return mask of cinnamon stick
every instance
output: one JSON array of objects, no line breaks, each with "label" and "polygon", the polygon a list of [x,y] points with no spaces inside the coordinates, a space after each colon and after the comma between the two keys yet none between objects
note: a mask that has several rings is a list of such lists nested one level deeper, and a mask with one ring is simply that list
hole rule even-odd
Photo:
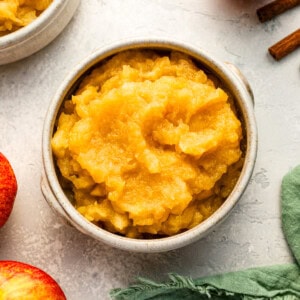
[{"label": "cinnamon stick", "polygon": [[277,60],[279,60],[287,55],[293,51],[300,46],[300,28],[284,38],[272,46],[268,49],[273,58]]},{"label": "cinnamon stick", "polygon": [[269,20],[282,13],[289,9],[290,9],[300,4],[300,0],[276,0],[258,9],[257,10],[257,15],[261,23]]}]

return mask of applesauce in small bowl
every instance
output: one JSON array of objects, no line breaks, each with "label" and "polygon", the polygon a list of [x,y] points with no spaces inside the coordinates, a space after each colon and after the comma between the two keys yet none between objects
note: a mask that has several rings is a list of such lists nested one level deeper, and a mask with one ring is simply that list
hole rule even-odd
[{"label": "applesauce in small bowl", "polygon": [[56,38],[62,31],[69,22],[74,14],[79,4],[80,0],[26,0],[22,1],[4,0],[0,4],[0,65],[11,63],[27,57],[40,50]]},{"label": "applesauce in small bowl", "polygon": [[45,122],[43,137],[43,153],[45,174],[42,186],[43,193],[51,206],[70,223],[83,232],[113,246],[132,251],[153,252],[165,251],[184,246],[204,236],[226,217],[240,197],[246,187],[253,169],[256,153],[256,132],[251,93],[241,78],[224,64],[219,63],[201,50],[185,43],[154,39],[150,40],[133,40],[102,48],[79,66],[65,81],[50,106]]}]

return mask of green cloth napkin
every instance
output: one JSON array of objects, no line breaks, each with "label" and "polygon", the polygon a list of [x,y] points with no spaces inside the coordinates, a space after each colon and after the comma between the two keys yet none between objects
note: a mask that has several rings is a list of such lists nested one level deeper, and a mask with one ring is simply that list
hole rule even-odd
[{"label": "green cloth napkin", "polygon": [[194,279],[176,274],[169,274],[169,281],[159,283],[143,278],[139,278],[137,283],[127,288],[121,288],[113,289],[110,293],[111,298],[117,300],[170,300],[185,299],[189,300],[204,299],[257,300],[269,299],[280,300],[293,300],[300,299],[300,165],[284,176],[281,188],[281,200],[282,228],[288,244],[295,258],[295,263],[256,268],[202,278]]}]

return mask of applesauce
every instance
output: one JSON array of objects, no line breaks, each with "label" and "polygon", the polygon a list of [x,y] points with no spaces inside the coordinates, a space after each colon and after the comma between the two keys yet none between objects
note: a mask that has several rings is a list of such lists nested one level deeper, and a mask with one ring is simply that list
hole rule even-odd
[{"label": "applesauce", "polygon": [[71,189],[75,208],[88,220],[107,230],[129,237],[138,238],[169,236],[190,229],[205,220],[220,207],[232,190],[239,176],[243,162],[243,152],[240,147],[243,136],[242,126],[229,95],[220,87],[186,55],[178,52],[162,53],[149,50],[128,50],[115,55],[97,67],[83,79],[73,96],[66,100],[58,118],[55,131],[51,143],[54,157],[61,175],[61,183],[66,190]]},{"label": "applesauce", "polygon": [[0,36],[6,35],[19,29],[27,25],[37,18],[50,4],[54,0],[0,0]]}]

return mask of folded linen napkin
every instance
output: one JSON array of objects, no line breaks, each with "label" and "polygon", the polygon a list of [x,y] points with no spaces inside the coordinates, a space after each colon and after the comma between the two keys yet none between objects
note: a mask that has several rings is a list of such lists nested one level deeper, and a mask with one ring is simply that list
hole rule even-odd
[{"label": "folded linen napkin", "polygon": [[283,177],[281,189],[281,202],[282,228],[288,244],[295,258],[295,264],[285,264],[266,267],[255,268],[212,276],[203,278],[194,279],[176,274],[169,274],[169,281],[159,283],[143,278],[138,278],[137,283],[127,288],[119,288],[113,289],[110,293],[111,298],[117,300],[168,300],[185,299],[189,300],[204,299],[257,300],[264,300],[268,299],[281,300],[300,300],[300,165]]}]

